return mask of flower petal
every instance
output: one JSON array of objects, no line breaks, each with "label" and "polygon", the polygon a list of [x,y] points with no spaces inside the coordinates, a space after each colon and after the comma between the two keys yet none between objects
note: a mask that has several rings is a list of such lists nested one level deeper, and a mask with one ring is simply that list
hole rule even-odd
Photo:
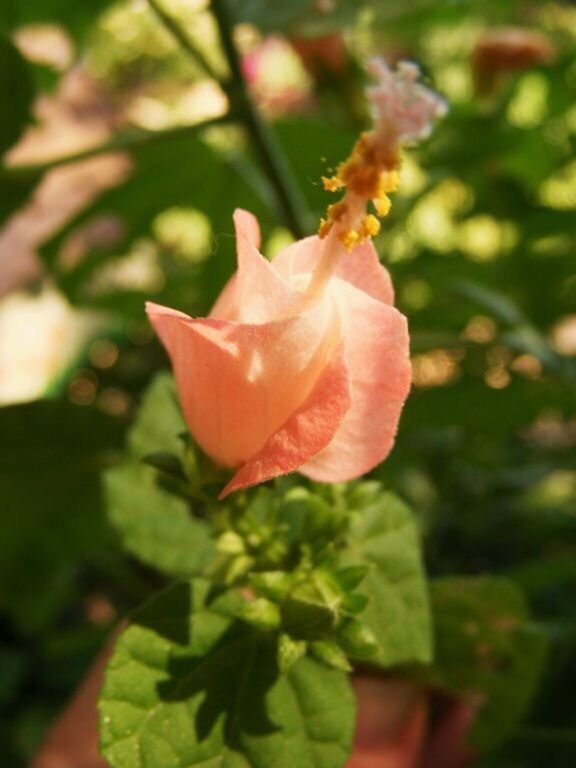
[{"label": "flower petal", "polygon": [[317,456],[299,470],[316,481],[329,482],[345,481],[360,476],[374,467],[386,457],[393,446],[402,407],[410,389],[411,373],[409,358],[409,342],[406,319],[395,308],[375,300],[348,283],[336,279],[331,282],[330,290],[335,295],[341,314],[342,331],[345,347],[346,359],[350,373],[351,406],[342,424],[329,445]]},{"label": "flower petal", "polygon": [[233,216],[236,233],[242,232],[242,235],[253,245],[256,250],[259,250],[261,245],[261,233],[258,221],[254,215],[250,212],[240,208],[235,210]]},{"label": "flower petal", "polygon": [[306,399],[340,342],[339,318],[329,296],[325,301],[298,316],[271,323],[247,325],[213,319],[192,319],[182,313],[152,304],[146,305],[149,317],[172,359],[179,396],[190,431],[201,447],[217,462],[226,466],[239,466],[256,454],[271,436]]},{"label": "flower petal", "polygon": [[211,318],[248,323],[262,323],[289,315],[299,298],[298,291],[259,253],[257,245],[260,239],[258,224],[255,218],[246,211],[239,209],[234,212],[234,220],[236,231],[238,270],[225,287],[210,314]]},{"label": "flower petal", "polygon": [[[355,247],[351,252],[343,250],[334,275],[350,283],[371,296],[387,304],[394,305],[394,291],[390,275],[384,266],[380,262],[376,251],[371,241],[367,241]],[[282,250],[274,259],[272,263],[273,267],[289,281],[299,274],[313,272],[320,258],[322,248],[326,242],[315,236],[294,243]]]},{"label": "flower petal", "polygon": [[251,458],[236,474],[219,495],[220,500],[233,491],[266,481],[274,477],[295,471],[329,444],[345,416],[350,404],[350,394],[347,369],[341,344],[331,361],[327,365],[306,400],[268,440],[256,455]]}]

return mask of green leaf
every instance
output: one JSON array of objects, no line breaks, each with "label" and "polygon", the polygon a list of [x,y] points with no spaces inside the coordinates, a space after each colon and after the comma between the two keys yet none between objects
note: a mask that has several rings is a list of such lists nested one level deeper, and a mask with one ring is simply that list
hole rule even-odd
[{"label": "green leaf", "polygon": [[256,631],[234,619],[244,600],[234,591],[211,596],[207,582],[197,581],[178,585],[158,595],[136,614],[118,641],[108,669],[100,703],[102,753],[112,768],[180,768],[196,766],[203,768],[335,768],[343,766],[349,753],[354,723],[354,705],[346,674],[306,658],[300,659],[286,676],[279,676],[276,656],[277,644],[274,636]]},{"label": "green leaf", "polygon": [[337,643],[330,641],[315,641],[310,644],[310,651],[312,656],[323,663],[331,667],[342,670],[346,672],[352,672],[352,667],[348,661],[346,654],[343,652]]},{"label": "green leaf", "polygon": [[304,580],[296,582],[281,605],[281,610],[283,625],[288,632],[295,637],[305,639],[319,639],[324,637],[336,627],[340,617],[342,598],[335,584],[331,583],[330,576],[319,571],[314,571],[306,576]]},{"label": "green leaf", "polygon": [[273,630],[278,628],[281,622],[280,613],[277,604],[262,598],[258,598],[254,600],[247,602],[242,612],[241,617],[246,622],[259,629],[266,630]]},{"label": "green leaf", "polygon": [[498,319],[507,324],[512,326],[521,325],[527,321],[520,310],[509,297],[497,291],[470,280],[460,280],[453,283],[453,290],[463,296],[470,299],[492,314]]},{"label": "green leaf", "polygon": [[428,679],[435,686],[460,697],[469,697],[482,701],[470,735],[470,742],[480,750],[492,749],[511,736],[528,709],[540,678],[545,658],[546,642],[542,632],[530,624],[527,607],[522,592],[511,582],[502,578],[492,577],[445,578],[433,582],[432,595],[436,640],[436,654],[433,667]]},{"label": "green leaf", "polygon": [[255,592],[267,598],[278,602],[285,598],[292,584],[292,575],[282,571],[274,572],[263,572],[251,574],[250,581],[250,585]]},{"label": "green leaf", "polygon": [[0,606],[14,614],[26,628],[42,627],[58,610],[61,601],[74,587],[73,574],[80,563],[100,556],[115,547],[115,539],[105,517],[99,474],[120,448],[124,429],[122,423],[92,408],[76,406],[64,401],[39,401],[0,409],[0,510]]},{"label": "green leaf", "polygon": [[383,667],[416,662],[428,662],[431,657],[431,631],[427,587],[424,577],[418,531],[410,510],[393,494],[377,492],[368,497],[359,507],[351,528],[350,564],[369,563],[373,568],[358,587],[358,591],[369,599],[367,607],[356,618],[370,628],[381,649],[369,662]]},{"label": "green leaf", "polygon": [[207,524],[193,517],[189,502],[165,490],[160,484],[157,470],[144,464],[140,459],[154,450],[173,453],[182,452],[185,443],[178,437],[186,428],[178,406],[172,376],[164,373],[157,376],[145,395],[136,421],[130,431],[128,439],[129,456],[122,464],[108,471],[105,476],[105,485],[108,514],[126,549],[145,563],[154,567],[171,576],[189,576],[201,573],[213,556],[214,548]]},{"label": "green leaf", "polygon": [[366,565],[360,565],[358,566],[352,566],[336,572],[335,577],[338,583],[343,589],[352,590],[356,588],[370,572],[370,567]]},{"label": "green leaf", "polygon": [[277,659],[280,671],[284,674],[288,673],[297,662],[305,656],[308,649],[308,641],[296,639],[285,633],[281,633],[278,640]]},{"label": "green leaf", "polygon": [[0,35],[0,102],[3,106],[3,115],[0,124],[0,156],[16,142],[26,125],[31,121],[34,96],[34,88],[31,72],[26,61],[14,44],[8,39]]},{"label": "green leaf", "polygon": [[370,660],[378,654],[379,648],[379,644],[371,629],[364,623],[353,619],[347,621],[339,628],[337,636],[338,642],[340,646],[349,656],[358,660]]},{"label": "green leaf", "polygon": [[105,490],[108,514],[111,522],[120,536],[125,549],[143,562],[171,576],[181,576],[201,573],[211,560],[213,552],[213,544],[208,526],[204,523],[193,518],[186,501],[162,489],[158,484],[154,470],[136,462],[129,461],[108,471],[105,475]]},{"label": "green leaf", "polygon": [[[3,113],[0,122],[0,157],[17,141],[33,118],[33,107],[36,88],[33,68],[9,39],[0,33],[0,102],[3,106]],[[2,167],[0,162],[0,225],[4,222],[11,214],[24,204],[40,179],[41,173],[31,172],[22,175]],[[0,11],[0,19],[7,9],[3,5]]]},{"label": "green leaf", "polygon": [[149,454],[164,452],[178,455],[182,450],[183,443],[179,436],[187,431],[187,427],[182,416],[176,392],[173,376],[167,372],[161,372],[154,379],[145,394],[136,420],[130,431],[128,438],[129,449],[135,457],[143,458]]}]

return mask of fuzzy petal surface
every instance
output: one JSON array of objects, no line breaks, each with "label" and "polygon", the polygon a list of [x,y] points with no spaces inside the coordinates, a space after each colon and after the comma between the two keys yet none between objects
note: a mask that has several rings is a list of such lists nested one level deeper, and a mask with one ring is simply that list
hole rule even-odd
[{"label": "fuzzy petal surface", "polygon": [[179,312],[152,303],[147,306],[148,315],[172,360],[180,402],[190,431],[201,447],[219,464],[232,467],[240,466],[257,454],[266,442],[304,402],[313,389],[340,342],[340,331],[338,315],[330,301],[325,301],[304,313],[281,321],[259,324],[242,324],[210,318],[193,319]]},{"label": "fuzzy petal surface", "polygon": [[393,446],[401,411],[410,388],[411,372],[409,357],[409,341],[406,318],[393,307],[376,300],[344,281],[334,279],[330,286],[341,314],[342,333],[350,379],[351,405],[342,423],[330,444],[319,454],[299,470],[314,480],[325,482],[341,482],[357,477],[372,469],[386,457]]},{"label": "fuzzy petal surface", "polygon": [[257,454],[252,457],[236,474],[218,497],[223,498],[233,491],[266,481],[274,477],[295,471],[329,444],[345,416],[350,404],[350,394],[348,373],[342,345],[325,368],[306,400],[268,440]]},{"label": "fuzzy petal surface", "polygon": [[[350,283],[379,301],[389,304],[394,304],[394,290],[389,273],[379,260],[378,255],[371,241],[366,241],[350,251],[343,251],[334,275]],[[293,243],[279,253],[272,262],[275,269],[288,280],[293,281],[296,276],[300,274],[313,272],[320,258],[321,252],[325,242],[315,235]]]},{"label": "fuzzy petal surface", "polygon": [[253,215],[239,208],[234,214],[236,234],[238,269],[224,289],[210,313],[210,317],[218,319],[246,323],[262,323],[285,317],[292,313],[299,299],[299,294],[284,276],[274,268],[270,262],[261,255],[258,249],[260,238],[258,224]]}]

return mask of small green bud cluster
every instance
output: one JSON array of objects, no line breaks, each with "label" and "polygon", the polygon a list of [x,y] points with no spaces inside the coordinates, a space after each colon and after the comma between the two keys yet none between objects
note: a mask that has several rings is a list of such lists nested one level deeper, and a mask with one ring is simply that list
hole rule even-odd
[{"label": "small green bud cluster", "polygon": [[219,577],[227,584],[241,588],[247,600],[239,618],[261,631],[275,633],[278,639],[278,662],[281,670],[286,671],[306,652],[323,663],[339,669],[350,670],[349,658],[368,659],[380,650],[375,637],[359,618],[369,601],[359,588],[371,567],[366,565],[352,565],[342,562],[343,547],[350,522],[350,503],[338,487],[311,489],[282,480],[276,482],[275,490],[263,488],[239,501],[234,509],[230,508],[221,520],[222,528],[216,542],[220,557],[217,567]]},{"label": "small green bud cluster", "polygon": [[228,585],[241,585],[248,573],[258,573],[262,571],[293,571],[302,564],[311,565],[339,546],[349,523],[349,512],[331,499],[327,499],[288,479],[275,481],[274,488],[260,488],[255,491],[238,493],[215,513],[219,532],[216,539],[216,548],[220,555],[212,574]]},{"label": "small green bud cluster", "polygon": [[[378,645],[372,633],[359,618],[369,599],[358,589],[370,568],[365,565],[350,565],[342,560],[353,507],[362,507],[365,498],[350,499],[350,486],[304,486],[289,478],[281,478],[269,487],[241,492],[209,510],[214,529],[217,556],[207,575],[224,586],[240,589],[247,599],[239,618],[260,631],[274,633],[278,640],[278,664],[285,672],[303,654],[308,653],[329,666],[349,670],[348,658],[367,659],[378,652]],[[192,515],[197,504],[202,505],[209,473],[199,465],[203,458],[189,441],[183,441],[180,456],[158,453],[146,457],[145,461],[157,470],[159,483],[189,500]],[[357,493],[372,495],[372,490],[367,482]]]},{"label": "small green bud cluster", "polygon": [[308,652],[320,661],[329,666],[347,670],[351,669],[348,658],[368,659],[378,652],[378,644],[373,634],[358,617],[367,604],[367,597],[356,590],[370,569],[365,566],[339,568],[326,565],[322,568],[303,568],[291,573],[276,571],[256,573],[251,576],[249,582],[250,595],[255,597],[247,602],[241,618],[261,630],[279,632],[278,659],[280,668],[285,671],[304,653]]}]

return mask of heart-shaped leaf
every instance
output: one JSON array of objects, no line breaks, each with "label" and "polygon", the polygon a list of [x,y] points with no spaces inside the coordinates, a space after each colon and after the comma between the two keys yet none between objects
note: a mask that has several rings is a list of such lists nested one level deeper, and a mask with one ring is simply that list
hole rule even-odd
[{"label": "heart-shaped leaf", "polygon": [[118,640],[100,700],[102,751],[112,768],[273,768],[338,768],[344,765],[349,752],[354,722],[354,704],[346,673],[303,657],[283,676],[278,669],[276,636],[258,631],[236,618],[245,601],[233,591],[212,595],[208,583],[198,580],[172,587],[152,599],[135,617]]}]

